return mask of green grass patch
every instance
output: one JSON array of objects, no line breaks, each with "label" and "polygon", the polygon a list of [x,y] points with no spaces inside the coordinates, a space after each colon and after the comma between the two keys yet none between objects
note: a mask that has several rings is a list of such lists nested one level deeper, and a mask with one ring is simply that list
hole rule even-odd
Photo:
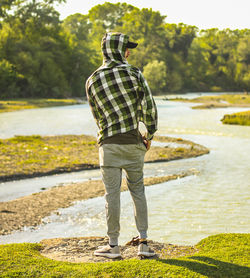
[{"label": "green grass patch", "polygon": [[203,102],[201,103],[212,102],[223,103],[225,102],[229,104],[239,105],[240,104],[250,104],[250,95],[242,94],[221,94],[223,95],[207,96],[203,96],[190,100],[193,102]]},{"label": "green grass patch", "polygon": [[241,112],[230,114],[228,114],[224,115],[223,119],[221,119],[222,123],[225,124],[241,125],[250,126],[250,111],[243,111],[245,112]]},{"label": "green grass patch", "polygon": [[61,106],[79,104],[83,103],[83,101],[78,99],[17,99],[13,100],[0,100],[0,112],[9,112],[26,109],[30,109],[48,107]]},{"label": "green grass patch", "polygon": [[[66,172],[94,168],[99,167],[99,161],[98,148],[96,138],[92,136],[78,135],[44,136],[35,135],[31,136],[18,136],[8,139],[0,139],[0,181],[10,180]],[[183,158],[194,157],[208,153],[208,149],[192,142],[168,137],[163,137],[155,136],[156,141],[184,143],[190,145],[190,148],[175,148],[153,147],[146,153],[145,162],[151,162],[161,160],[171,160]]]},{"label": "green grass patch", "polygon": [[168,258],[148,260],[138,260],[134,259],[104,263],[71,263],[55,261],[41,256],[39,251],[42,245],[32,243],[14,244],[0,245],[0,276],[3,277],[130,277],[204,277],[245,278],[249,277],[250,269],[250,243],[250,234],[221,234],[208,237],[200,241],[195,247],[200,251],[194,255],[175,258]]},{"label": "green grass patch", "polygon": [[82,135],[77,136],[73,135],[57,136],[47,136],[43,137],[38,135],[32,136],[17,136],[13,138],[0,140],[0,178],[7,177],[22,178],[22,176],[28,176],[44,174],[64,172],[81,169],[86,169],[90,167],[97,167],[99,162],[98,159],[98,150],[96,141],[94,137]]},{"label": "green grass patch", "polygon": [[199,103],[203,103],[203,105],[200,105],[192,107],[194,109],[199,109],[220,108],[230,107],[241,106],[246,107],[250,106],[250,95],[246,94],[219,94],[221,95],[203,96],[192,99],[178,98],[168,99],[166,96],[165,100],[176,101],[186,102]]}]

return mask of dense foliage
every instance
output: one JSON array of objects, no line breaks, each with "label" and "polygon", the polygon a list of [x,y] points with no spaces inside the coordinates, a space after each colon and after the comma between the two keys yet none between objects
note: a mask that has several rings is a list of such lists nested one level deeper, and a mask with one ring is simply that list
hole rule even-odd
[{"label": "dense foliage", "polygon": [[129,59],[130,63],[140,68],[148,78],[149,83],[154,93],[196,91],[250,91],[250,29],[238,30],[220,30],[216,29],[200,30],[196,27],[184,24],[168,24],[165,16],[150,9],[142,9],[123,3],[112,4],[107,2],[102,5],[94,6],[86,16],[79,13],[71,15],[62,21],[59,18],[59,14],[54,7],[55,2],[63,2],[63,0],[0,0],[0,98],[35,97],[52,97],[56,98],[81,96],[85,94],[84,85],[86,78],[103,62],[100,50],[100,40],[106,31],[117,31],[127,33],[131,39],[139,42],[139,47],[133,50]]}]

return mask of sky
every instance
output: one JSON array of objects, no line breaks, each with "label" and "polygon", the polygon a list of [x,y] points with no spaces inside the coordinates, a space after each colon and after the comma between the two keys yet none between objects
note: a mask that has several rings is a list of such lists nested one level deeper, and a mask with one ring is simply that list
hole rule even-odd
[{"label": "sky", "polygon": [[[112,3],[125,2],[139,8],[151,8],[155,11],[159,11],[163,15],[167,16],[166,22],[171,23],[182,23],[190,25],[194,25],[201,29],[217,28],[222,29],[228,28],[233,29],[239,29],[250,28],[250,0],[170,0],[141,0],[113,1],[111,0],[106,2]],[[56,8],[60,14],[60,18],[63,19],[69,15],[76,13],[88,14],[88,12],[94,5],[103,4],[107,1],[95,0],[67,0],[66,4],[57,5]]]}]

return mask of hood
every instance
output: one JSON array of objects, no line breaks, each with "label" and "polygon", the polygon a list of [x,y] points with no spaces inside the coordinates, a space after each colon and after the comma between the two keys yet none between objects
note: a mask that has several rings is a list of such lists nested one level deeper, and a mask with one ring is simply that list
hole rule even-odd
[{"label": "hood", "polygon": [[127,45],[129,38],[130,37],[126,35],[121,33],[106,33],[102,40],[102,44],[103,64],[104,67],[111,67],[122,64],[127,64],[127,61],[125,57],[125,53]]}]

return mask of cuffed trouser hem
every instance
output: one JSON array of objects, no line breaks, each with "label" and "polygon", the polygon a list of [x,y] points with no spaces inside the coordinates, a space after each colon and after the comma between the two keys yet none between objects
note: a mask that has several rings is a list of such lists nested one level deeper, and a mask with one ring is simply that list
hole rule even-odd
[{"label": "cuffed trouser hem", "polygon": [[109,238],[109,245],[118,245],[118,238]]}]

